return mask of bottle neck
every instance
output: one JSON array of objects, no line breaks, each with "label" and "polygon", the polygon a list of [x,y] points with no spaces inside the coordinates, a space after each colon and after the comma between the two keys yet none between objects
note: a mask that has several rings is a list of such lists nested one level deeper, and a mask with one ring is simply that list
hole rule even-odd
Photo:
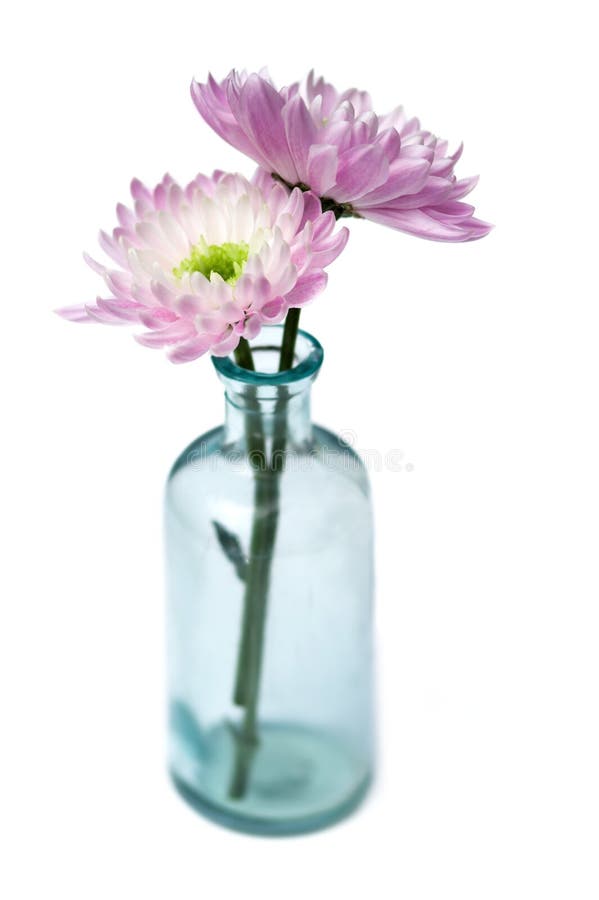
[{"label": "bottle neck", "polygon": [[286,386],[257,386],[227,383],[225,393],[225,442],[242,447],[247,452],[255,449],[256,443],[261,438],[269,444],[276,442],[278,436],[284,433],[287,449],[300,448],[310,444],[312,437],[311,408],[311,381],[302,385],[300,390],[295,386],[295,393]]},{"label": "bottle neck", "polygon": [[306,332],[299,330],[297,334],[293,368],[280,370],[281,347],[284,331],[283,325],[264,327],[259,335],[250,342],[253,368],[240,368],[231,357],[213,358],[213,362],[225,390],[226,403],[225,416],[225,441],[251,453],[256,450],[271,456],[282,448],[292,450],[306,447],[312,440],[310,401],[311,386],[318,374],[323,358],[323,350],[318,341]]}]

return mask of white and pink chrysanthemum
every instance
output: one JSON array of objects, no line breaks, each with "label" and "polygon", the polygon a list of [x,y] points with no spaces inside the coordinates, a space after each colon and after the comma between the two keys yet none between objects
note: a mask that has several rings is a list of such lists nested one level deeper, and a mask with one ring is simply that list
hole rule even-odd
[{"label": "white and pink chrysanthemum", "polygon": [[236,348],[241,338],[253,338],[263,325],[282,322],[288,309],[305,304],[326,287],[327,275],[324,270],[341,252],[348,238],[347,228],[336,229],[334,212],[323,212],[318,198],[299,189],[291,191],[258,173],[253,183],[239,175],[217,172],[211,177],[200,175],[183,190],[168,174],[153,191],[134,179],[131,188],[135,209],[117,205],[118,226],[111,235],[101,232],[99,243],[118,268],[109,268],[87,257],[89,265],[102,275],[112,295],[91,305],[63,308],[57,312],[71,321],[96,321],[109,324],[141,324],[147,329],[135,337],[143,346],[168,348],[168,357],[174,362],[191,361],[207,352],[222,357]]},{"label": "white and pink chrysanthemum", "polygon": [[265,73],[248,75],[233,71],[219,84],[210,74],[206,84],[192,82],[192,96],[199,113],[220,136],[290,186],[298,185],[308,188],[323,200],[323,208],[335,209],[337,216],[353,214],[420,237],[447,242],[462,242],[484,237],[493,226],[473,217],[474,207],[460,201],[476,186],[477,178],[457,179],[453,172],[462,148],[449,155],[447,142],[422,129],[417,118],[406,119],[402,106],[385,116],[376,116],[369,93],[353,90],[340,93],[331,85],[310,73],[304,86],[295,83],[278,91]]}]

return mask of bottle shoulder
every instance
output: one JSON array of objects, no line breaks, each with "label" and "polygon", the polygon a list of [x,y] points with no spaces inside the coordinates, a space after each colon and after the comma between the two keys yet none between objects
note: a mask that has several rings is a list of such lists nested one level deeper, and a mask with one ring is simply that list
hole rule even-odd
[{"label": "bottle shoulder", "polygon": [[[324,427],[314,425],[310,442],[286,447],[282,459],[282,470],[286,481],[301,479],[306,486],[312,479],[319,482],[324,477],[332,480],[345,482],[368,497],[370,493],[368,473],[363,461],[353,448],[338,435]],[[205,433],[194,440],[179,454],[168,475],[167,487],[177,481],[213,481],[215,489],[222,490],[221,478],[225,476],[230,483],[239,480],[255,479],[257,472],[248,459],[243,445],[236,442],[227,443],[224,427],[219,426]]]},{"label": "bottle shoulder", "polygon": [[[318,426],[313,429],[312,440],[304,446],[290,448],[285,455],[282,470],[277,478],[277,501],[287,525],[284,531],[288,536],[288,543],[293,544],[299,540],[298,535],[310,531],[311,539],[325,541],[333,531],[339,535],[369,529],[372,515],[368,476],[363,463],[351,447],[331,431]],[[217,522],[231,532],[239,534],[239,529],[248,528],[254,514],[259,482],[270,482],[272,471],[261,471],[250,464],[242,447],[226,444],[224,429],[220,427],[210,431],[195,440],[180,454],[172,468],[166,485],[165,508],[170,521],[176,521],[187,530],[197,535],[215,528],[209,524]]]},{"label": "bottle shoulder", "polygon": [[192,535],[195,548],[206,545],[216,547],[224,535],[232,535],[241,548],[249,548],[252,523],[256,516],[270,514],[274,505],[277,509],[277,551],[285,554],[329,552],[330,548],[340,544],[354,547],[357,553],[363,552],[371,540],[372,514],[368,477],[363,463],[351,447],[338,436],[326,429],[315,427],[311,441],[304,446],[291,447],[285,456],[282,469],[275,473],[270,469],[262,471],[250,464],[242,448],[226,445],[223,428],[212,430],[194,441],[179,456],[170,473],[166,488],[165,505],[167,532],[186,542]]},{"label": "bottle shoulder", "polygon": [[167,485],[178,477],[189,472],[200,472],[206,467],[210,460],[222,454],[224,445],[224,426],[218,426],[199,436],[186,447],[178,456],[170,469],[167,480]]}]

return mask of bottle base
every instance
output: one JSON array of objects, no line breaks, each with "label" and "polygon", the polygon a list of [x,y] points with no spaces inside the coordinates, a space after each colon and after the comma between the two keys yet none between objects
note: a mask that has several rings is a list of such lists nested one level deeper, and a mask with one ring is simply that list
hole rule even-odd
[{"label": "bottle base", "polygon": [[364,766],[359,767],[339,743],[322,734],[289,725],[275,724],[262,724],[260,743],[252,754],[245,787],[240,796],[234,785],[239,783],[239,750],[233,729],[227,724],[221,724],[205,734],[191,757],[188,745],[183,755],[180,743],[173,756],[170,769],[171,778],[179,794],[194,810],[213,821],[228,828],[250,834],[266,836],[291,836],[319,830],[340,821],[356,809],[366,794],[371,782],[371,772]]}]

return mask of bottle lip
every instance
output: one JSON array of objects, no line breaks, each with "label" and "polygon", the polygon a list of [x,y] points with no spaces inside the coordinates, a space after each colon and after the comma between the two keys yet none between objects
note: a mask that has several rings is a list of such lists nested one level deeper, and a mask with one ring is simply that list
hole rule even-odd
[{"label": "bottle lip", "polygon": [[[292,384],[315,375],[321,367],[324,355],[324,351],[319,341],[312,334],[298,328],[295,354],[300,356],[299,362],[290,369],[279,372],[268,372],[246,369],[237,365],[231,356],[221,357],[212,357],[213,364],[219,375],[250,385],[283,385]],[[254,340],[249,342],[252,350],[280,350],[283,331],[283,325],[265,326]]]}]

